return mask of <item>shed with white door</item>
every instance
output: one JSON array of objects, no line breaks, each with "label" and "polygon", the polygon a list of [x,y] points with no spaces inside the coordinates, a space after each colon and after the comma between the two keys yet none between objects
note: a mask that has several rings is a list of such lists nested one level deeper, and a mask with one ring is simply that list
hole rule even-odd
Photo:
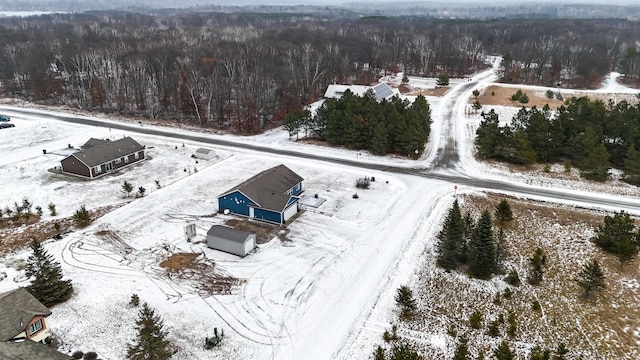
[{"label": "shed with white door", "polygon": [[227,226],[219,225],[214,225],[207,231],[207,246],[213,249],[222,251],[243,257],[250,253],[256,246],[256,235],[251,233],[232,228]]}]

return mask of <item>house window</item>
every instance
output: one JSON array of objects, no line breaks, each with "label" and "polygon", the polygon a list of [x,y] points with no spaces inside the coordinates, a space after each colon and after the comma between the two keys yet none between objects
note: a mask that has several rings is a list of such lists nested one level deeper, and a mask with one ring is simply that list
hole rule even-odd
[{"label": "house window", "polygon": [[134,155],[135,159],[138,160],[139,158],[139,154],[137,151]]},{"label": "house window", "polygon": [[115,163],[118,164],[121,162],[121,159],[115,159]]},{"label": "house window", "polygon": [[40,319],[30,325],[29,324],[28,332],[29,336],[32,336],[43,328],[43,321],[44,320]]},{"label": "house window", "polygon": [[102,170],[101,166],[96,166],[95,168],[94,166],[94,171],[95,173],[99,173],[103,171]]},{"label": "house window", "polygon": [[127,163],[129,162],[129,157],[127,156],[125,157],[124,158],[124,162]]}]

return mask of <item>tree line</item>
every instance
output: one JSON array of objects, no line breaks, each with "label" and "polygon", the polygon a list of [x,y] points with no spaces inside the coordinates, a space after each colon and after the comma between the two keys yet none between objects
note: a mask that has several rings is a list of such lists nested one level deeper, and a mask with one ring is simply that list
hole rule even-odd
[{"label": "tree line", "polygon": [[423,96],[418,96],[413,103],[395,96],[388,100],[377,101],[371,89],[360,98],[348,90],[340,99],[327,99],[312,117],[310,111],[302,111],[292,112],[285,120],[285,128],[292,134],[297,134],[303,130],[307,136],[314,136],[333,145],[339,145],[358,150],[369,150],[373,153],[383,155],[389,153],[414,156],[421,153],[430,133],[431,118],[429,104]]},{"label": "tree line", "polygon": [[435,77],[445,75],[455,77],[470,74],[484,67],[483,58],[488,54],[510,54],[503,74],[505,81],[551,84],[560,81],[572,86],[589,86],[619,64],[621,55],[633,50],[640,25],[623,20],[535,20],[517,21],[441,20],[424,16],[372,17],[354,18],[353,14],[242,13],[202,12],[147,14],[112,11],[92,12],[0,19],[0,91],[6,95],[47,104],[61,104],[86,110],[167,120],[246,133],[256,133],[282,124],[287,114],[321,97],[328,84],[336,83],[370,84],[386,73],[401,71],[411,75]]},{"label": "tree line", "polygon": [[633,105],[625,101],[605,103],[599,100],[591,100],[586,97],[574,98],[568,100],[554,112],[547,105],[541,109],[534,107],[529,109],[523,108],[514,116],[509,124],[500,125],[498,114],[493,109],[486,113],[482,113],[482,120],[476,132],[477,155],[484,159],[494,159],[516,164],[528,165],[538,163],[564,162],[567,170],[574,166],[578,168],[584,178],[603,182],[609,178],[608,170],[612,167],[624,170],[624,180],[635,185],[640,184],[640,103]]}]

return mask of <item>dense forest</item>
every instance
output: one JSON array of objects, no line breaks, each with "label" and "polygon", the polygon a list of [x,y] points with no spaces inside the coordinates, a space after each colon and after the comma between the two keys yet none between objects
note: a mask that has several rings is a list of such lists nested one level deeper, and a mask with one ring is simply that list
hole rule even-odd
[{"label": "dense forest", "polygon": [[543,109],[533,108],[522,108],[509,124],[501,126],[498,115],[494,110],[482,114],[483,119],[477,131],[476,142],[479,156],[518,164],[528,165],[534,163],[564,162],[567,170],[574,166],[580,169],[582,176],[589,180],[604,181],[608,179],[608,172],[611,167],[625,170],[625,181],[640,186],[640,103],[633,105],[624,101],[617,103],[610,102],[606,104],[598,100],[593,101],[586,97],[574,98],[566,101],[564,105],[552,112],[547,105]]},{"label": "dense forest", "polygon": [[633,43],[640,33],[640,23],[626,20],[440,20],[427,17],[352,17],[309,13],[232,13],[196,12],[155,15],[111,11],[43,15],[24,18],[0,18],[0,95],[48,104],[61,104],[86,110],[190,123],[240,133],[258,133],[268,128],[281,125],[288,114],[321,97],[328,84],[372,84],[385,73],[403,71],[410,75],[462,77],[483,68],[485,55],[506,55],[502,74],[504,81],[570,87],[593,87],[611,70],[618,69],[632,77],[640,78],[640,55]]}]

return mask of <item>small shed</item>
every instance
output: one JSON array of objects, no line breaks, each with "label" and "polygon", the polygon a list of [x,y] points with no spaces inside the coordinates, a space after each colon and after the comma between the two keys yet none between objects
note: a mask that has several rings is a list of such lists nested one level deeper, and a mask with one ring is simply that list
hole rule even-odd
[{"label": "small shed", "polygon": [[205,148],[198,148],[195,153],[195,157],[199,159],[209,160],[215,158],[216,154],[214,150]]},{"label": "small shed", "polygon": [[220,225],[214,225],[207,231],[207,246],[213,249],[222,251],[244,257],[256,247],[256,235],[251,233]]}]

